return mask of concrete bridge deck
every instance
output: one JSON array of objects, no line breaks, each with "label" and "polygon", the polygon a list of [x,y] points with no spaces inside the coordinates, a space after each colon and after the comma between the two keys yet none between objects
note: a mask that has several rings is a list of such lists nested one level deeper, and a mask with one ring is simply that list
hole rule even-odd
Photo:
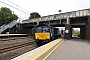
[{"label": "concrete bridge deck", "polygon": [[90,9],[85,9],[81,10],[74,11],[63,13],[51,15],[45,16],[38,18],[32,19],[28,20],[30,19],[24,20],[23,19],[22,23],[31,23],[36,22],[47,21],[54,20],[67,19],[67,16],[69,18],[82,17],[86,16],[90,16]]}]

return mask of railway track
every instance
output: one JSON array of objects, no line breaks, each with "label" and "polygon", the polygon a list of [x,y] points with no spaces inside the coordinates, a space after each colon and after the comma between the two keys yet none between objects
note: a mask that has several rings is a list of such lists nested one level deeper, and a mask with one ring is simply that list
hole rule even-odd
[{"label": "railway track", "polygon": [[14,50],[25,47],[31,45],[35,44],[35,41],[31,41],[26,43],[16,45],[14,46],[9,47],[0,49],[0,55],[4,53],[10,52],[10,51]]},{"label": "railway track", "polygon": [[6,38],[0,39],[0,41],[7,41],[12,40],[21,39],[30,38],[28,37],[14,37],[12,38]]}]

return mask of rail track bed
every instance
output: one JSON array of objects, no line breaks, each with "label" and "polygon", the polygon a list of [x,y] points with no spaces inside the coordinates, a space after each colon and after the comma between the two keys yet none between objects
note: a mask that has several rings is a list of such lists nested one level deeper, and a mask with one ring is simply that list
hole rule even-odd
[{"label": "rail track bed", "polygon": [[12,37],[5,39],[0,39],[0,60],[9,60],[22,54],[32,50],[33,49],[37,48],[39,46],[37,46],[33,37],[15,37],[11,38]]},{"label": "rail track bed", "polygon": [[0,49],[9,47],[20,44],[24,43],[29,42],[32,40],[35,40],[31,37],[11,37],[13,38],[9,37],[11,38],[4,38],[0,39]]},{"label": "rail track bed", "polygon": [[20,44],[13,46],[1,49],[0,50],[0,54],[2,54],[16,49],[22,48],[26,46],[28,46],[36,43],[33,42],[35,41],[32,41],[27,43],[21,44]]}]

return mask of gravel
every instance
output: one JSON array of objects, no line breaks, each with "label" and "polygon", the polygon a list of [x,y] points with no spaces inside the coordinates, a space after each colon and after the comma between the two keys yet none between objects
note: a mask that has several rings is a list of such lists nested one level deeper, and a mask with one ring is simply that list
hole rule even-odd
[{"label": "gravel", "polygon": [[[32,45],[31,45],[21,48],[15,50],[5,53],[4,52],[1,56],[0,54],[0,60],[9,60],[18,56],[32,50],[38,47],[36,43]],[[15,45],[16,44],[20,44],[32,41],[33,40],[35,39],[31,37],[26,37],[28,38],[23,39],[25,38],[21,39],[17,38],[16,40],[2,41],[0,41],[0,49],[3,48]],[[0,38],[0,40],[1,40],[1,39]]]}]

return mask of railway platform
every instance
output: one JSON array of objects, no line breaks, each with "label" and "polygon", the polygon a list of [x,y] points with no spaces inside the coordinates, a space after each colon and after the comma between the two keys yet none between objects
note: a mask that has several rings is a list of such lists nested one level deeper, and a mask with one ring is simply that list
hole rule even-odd
[{"label": "railway platform", "polygon": [[33,50],[22,55],[12,59],[10,60],[90,60],[90,41],[87,42],[87,41],[79,39],[74,39],[66,40],[59,39],[55,40],[47,44]]}]

